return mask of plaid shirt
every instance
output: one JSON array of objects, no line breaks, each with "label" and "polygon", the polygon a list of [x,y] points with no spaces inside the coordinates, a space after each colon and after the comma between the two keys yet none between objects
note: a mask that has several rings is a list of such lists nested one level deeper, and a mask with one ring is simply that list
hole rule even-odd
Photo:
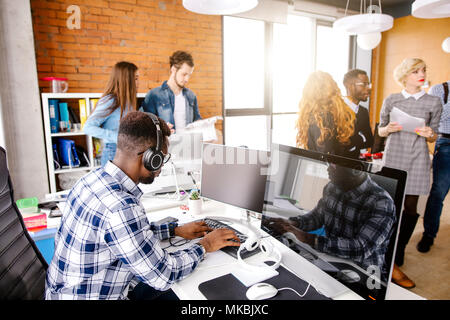
[{"label": "plaid shirt", "polygon": [[156,225],[149,222],[140,201],[143,192],[127,175],[110,161],[104,167],[91,172],[79,180],[69,193],[64,210],[61,225],[55,237],[55,254],[47,272],[46,281],[46,299],[126,299],[130,282],[134,277],[158,290],[167,290],[176,281],[182,279],[191,273],[204,257],[204,248],[196,243],[187,249],[169,253],[161,248],[158,240],[170,237],[168,224]]},{"label": "plaid shirt", "polygon": [[386,272],[385,259],[385,253],[388,246],[394,223],[396,219],[394,202],[387,192],[368,177],[365,181],[355,189],[345,192],[338,188],[331,182],[326,185],[323,192],[323,196],[315,208],[305,215],[289,219],[299,222],[298,228],[308,232],[325,226],[326,237],[318,236],[317,250],[357,262],[365,268],[369,266],[379,266],[382,273]]}]

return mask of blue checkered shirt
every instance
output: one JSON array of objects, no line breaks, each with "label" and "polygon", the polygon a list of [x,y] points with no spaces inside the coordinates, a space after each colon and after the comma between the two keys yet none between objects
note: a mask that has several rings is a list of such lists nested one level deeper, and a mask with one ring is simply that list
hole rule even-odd
[{"label": "blue checkered shirt", "polygon": [[68,195],[60,227],[55,237],[55,253],[47,272],[45,298],[50,299],[126,299],[131,280],[140,280],[158,290],[167,290],[175,282],[184,278],[192,272],[203,258],[205,253],[203,247],[194,243],[190,248],[172,253],[167,252],[161,248],[159,241],[169,237],[169,224],[156,225],[148,221],[145,211],[140,202],[142,191],[126,174],[111,162],[108,162],[105,167],[92,171],[77,182]]},{"label": "blue checkered shirt", "polygon": [[[439,128],[439,132],[441,133],[450,134],[450,93],[446,104],[444,104],[444,88],[442,84],[443,83],[432,86],[429,91],[428,94],[439,97],[443,106]],[[449,86],[449,91],[450,89],[450,81],[447,81],[447,82]]]},{"label": "blue checkered shirt", "polygon": [[298,222],[298,228],[305,231],[312,231],[324,226],[326,236],[318,236],[316,250],[346,259],[350,259],[365,268],[377,265],[382,273],[386,273],[385,254],[388,246],[394,223],[396,219],[394,202],[387,192],[376,184],[369,176],[365,181],[355,189],[345,192],[338,188],[331,182],[326,185],[323,192],[323,196],[315,208],[305,215],[290,219]]}]

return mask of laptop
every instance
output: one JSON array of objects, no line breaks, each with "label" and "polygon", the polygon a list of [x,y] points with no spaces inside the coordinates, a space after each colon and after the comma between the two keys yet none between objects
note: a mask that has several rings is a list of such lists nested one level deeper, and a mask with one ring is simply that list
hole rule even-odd
[{"label": "laptop", "polygon": [[273,144],[271,151],[271,166],[267,179],[264,204],[261,223],[262,230],[274,237],[294,252],[327,274],[330,281],[326,295],[331,298],[343,293],[342,288],[352,291],[364,299],[371,300],[384,300],[392,272],[393,262],[406,181],[406,171],[377,166],[369,162],[364,162],[277,144]]}]

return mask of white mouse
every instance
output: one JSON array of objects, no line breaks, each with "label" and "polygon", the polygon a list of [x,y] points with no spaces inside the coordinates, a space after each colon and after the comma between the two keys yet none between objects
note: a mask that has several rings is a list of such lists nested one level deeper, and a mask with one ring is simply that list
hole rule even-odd
[{"label": "white mouse", "polygon": [[273,286],[271,284],[265,283],[257,283],[249,288],[246,293],[246,295],[249,300],[261,300],[268,299],[273,297],[278,293],[278,289],[277,289]]}]

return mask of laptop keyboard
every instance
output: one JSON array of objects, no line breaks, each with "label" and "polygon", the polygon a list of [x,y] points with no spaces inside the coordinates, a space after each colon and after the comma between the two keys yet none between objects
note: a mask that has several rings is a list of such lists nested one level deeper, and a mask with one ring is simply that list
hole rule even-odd
[{"label": "laptop keyboard", "polygon": [[[228,225],[229,224],[214,219],[208,218],[202,219],[210,228],[214,229],[218,229],[225,228],[234,231],[236,235],[239,239],[242,245],[248,237],[242,233]],[[228,246],[221,249],[220,250],[224,252],[237,259],[237,254],[239,247],[235,246]],[[244,259],[260,252],[259,248],[251,251],[247,251],[244,247],[240,254],[242,259]]]}]

